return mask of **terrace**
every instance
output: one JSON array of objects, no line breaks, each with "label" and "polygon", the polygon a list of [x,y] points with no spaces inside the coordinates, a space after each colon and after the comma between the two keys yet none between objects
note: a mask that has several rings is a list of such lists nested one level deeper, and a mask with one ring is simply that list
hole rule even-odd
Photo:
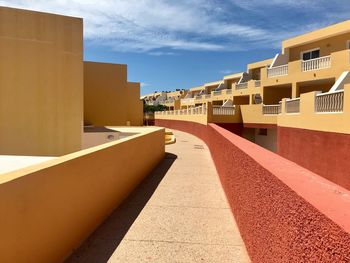
[{"label": "terrace", "polygon": [[241,123],[241,118],[240,107],[235,105],[233,106],[225,106],[213,105],[210,103],[206,103],[201,106],[193,107],[186,109],[170,111],[163,111],[155,112],[155,119],[171,120],[190,121],[203,124],[212,123]]},{"label": "terrace", "polygon": [[[250,262],[245,247],[234,218],[231,213],[208,148],[203,141],[187,133],[176,131],[177,143],[166,147],[166,157],[157,167],[137,188],[82,245],[65,263],[122,262],[142,262],[147,259],[153,262],[194,262],[200,260],[207,262],[237,262],[246,263]],[[191,165],[196,162],[195,168]]]}]

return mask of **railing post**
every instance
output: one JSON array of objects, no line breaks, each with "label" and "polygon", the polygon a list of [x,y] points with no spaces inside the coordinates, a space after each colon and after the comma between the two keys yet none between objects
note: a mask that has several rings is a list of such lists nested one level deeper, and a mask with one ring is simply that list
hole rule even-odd
[{"label": "railing post", "polygon": [[295,82],[293,82],[292,85],[292,99],[293,99],[298,97],[299,89],[299,85]]},{"label": "railing post", "polygon": [[282,115],[286,114],[286,100],[288,99],[284,98],[283,98],[281,102],[281,113]]},{"label": "railing post", "polygon": [[350,114],[350,84],[345,84],[344,87],[344,96],[343,109],[343,113],[346,114]]},{"label": "railing post", "polygon": [[317,94],[321,92],[317,91],[314,91],[316,92],[310,92],[302,94],[301,93],[300,100],[300,114],[301,114],[312,117],[316,112],[316,105],[315,103]]},{"label": "railing post", "polygon": [[213,117],[213,109],[212,104],[211,102],[207,102],[207,122],[211,122]]}]

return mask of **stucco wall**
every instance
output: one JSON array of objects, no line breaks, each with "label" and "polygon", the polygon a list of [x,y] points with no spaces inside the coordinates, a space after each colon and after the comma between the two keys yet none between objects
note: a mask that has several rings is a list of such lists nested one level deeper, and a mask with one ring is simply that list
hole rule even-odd
[{"label": "stucco wall", "polygon": [[143,124],[143,101],[139,99],[140,95],[140,83],[136,82],[128,82],[127,84],[128,98],[126,99],[128,104],[127,107],[128,112],[127,117],[127,121],[129,121],[131,126],[142,126]]},{"label": "stucco wall", "polygon": [[267,133],[268,134],[264,135],[259,134],[259,128],[257,129],[255,129],[255,142],[256,144],[261,146],[266,149],[271,150],[269,151],[276,152],[277,150],[277,130],[275,129],[266,129]]},{"label": "stucco wall", "polygon": [[83,116],[83,24],[82,19],[16,9],[0,7],[0,123],[0,154],[29,155],[57,156],[80,150]]},{"label": "stucco wall", "polygon": [[347,41],[350,40],[350,33],[346,33],[338,36],[332,37],[325,39],[302,45],[296,47],[290,48],[289,52],[290,56],[290,61],[300,60],[301,58],[301,52],[309,50],[318,49],[320,49],[320,56],[327,56],[331,54],[332,52],[336,52],[341,51],[347,49]]},{"label": "stucco wall", "polygon": [[62,262],[109,214],[113,209],[117,207],[134,188],[158,163],[164,156],[164,129],[154,128],[143,128],[140,134],[57,158],[48,162],[0,176],[0,263],[31,263]]},{"label": "stucco wall", "polygon": [[278,127],[278,153],[282,156],[301,165],[330,180],[350,190],[350,156],[349,152],[350,146],[350,135],[330,132],[315,131],[304,129],[282,127]]},{"label": "stucco wall", "polygon": [[141,125],[143,116],[142,103],[140,99],[139,88],[139,83],[127,83],[127,66],[125,65],[91,62],[84,62],[84,122],[99,126],[126,126],[129,121],[131,125]]},{"label": "stucco wall", "polygon": [[193,134],[204,140],[209,147],[228,200],[240,230],[252,262],[264,263],[299,262],[346,262],[350,260],[350,223],[348,219],[350,215],[350,192],[305,169],[234,134],[214,124],[210,124],[207,126],[194,123],[185,126],[177,121],[170,121],[156,120],[156,125],[180,129]]}]

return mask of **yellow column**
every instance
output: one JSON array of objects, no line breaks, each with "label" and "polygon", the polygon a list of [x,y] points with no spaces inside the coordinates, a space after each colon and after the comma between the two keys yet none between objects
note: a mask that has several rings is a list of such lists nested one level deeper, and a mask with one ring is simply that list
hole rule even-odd
[{"label": "yellow column", "polygon": [[292,84],[292,98],[296,98],[299,97],[299,87],[298,83],[294,82]]}]

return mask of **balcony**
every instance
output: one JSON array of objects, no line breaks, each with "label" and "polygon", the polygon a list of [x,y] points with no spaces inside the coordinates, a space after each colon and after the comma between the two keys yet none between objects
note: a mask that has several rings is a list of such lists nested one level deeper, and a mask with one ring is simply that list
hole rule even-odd
[{"label": "balcony", "polygon": [[272,78],[282,76],[288,75],[288,64],[284,65],[283,65],[270,68],[267,69],[267,74],[268,78]]},{"label": "balcony", "polygon": [[194,105],[195,103],[195,98],[183,98],[185,99],[181,99],[181,106],[185,105],[184,106]]},{"label": "balcony", "polygon": [[213,106],[213,115],[235,115],[235,106],[226,107],[218,106]]},{"label": "balcony", "polygon": [[285,110],[286,108],[286,113],[299,113],[300,111],[300,98],[297,98],[293,99],[287,99],[286,102],[286,106]]},{"label": "balcony", "polygon": [[213,123],[241,123],[242,119],[241,118],[240,106],[225,106],[213,105],[209,104],[209,108],[206,103],[201,106],[172,111],[165,111],[155,112],[155,119],[166,120],[173,120],[190,121],[205,124],[212,122]]},{"label": "balcony", "polygon": [[216,91],[212,91],[211,94],[211,101],[221,101],[229,99],[232,99],[232,89],[221,89],[223,90]]},{"label": "balcony", "polygon": [[220,91],[213,91],[212,94],[214,96],[220,96],[222,93],[221,89]]},{"label": "balcony", "polygon": [[334,92],[330,93],[325,93],[317,94],[315,98],[315,108],[316,112],[321,113],[322,113],[343,112],[344,104],[344,90]]},{"label": "balcony", "polygon": [[260,87],[261,85],[261,80],[255,80],[254,84],[256,88]]},{"label": "balcony", "polygon": [[302,72],[312,71],[317,70],[328,68],[332,67],[331,66],[331,56],[326,56],[318,58],[304,61],[301,62],[301,68]]},{"label": "balcony", "polygon": [[262,108],[262,114],[265,115],[278,115],[281,111],[281,106],[280,104],[276,104],[274,105],[263,105]]},{"label": "balcony", "polygon": [[248,82],[244,82],[242,83],[236,84],[236,90],[247,89],[248,87]]},{"label": "balcony", "polygon": [[[322,93],[316,92],[303,93],[299,98],[291,100],[287,99],[282,99],[282,113],[278,115],[278,122],[279,126],[321,131],[348,134],[350,133],[349,121],[348,105],[350,105],[350,98],[349,94],[350,90],[350,85],[345,85],[345,89],[333,92]],[[289,114],[291,113],[299,113],[297,114]]]}]

